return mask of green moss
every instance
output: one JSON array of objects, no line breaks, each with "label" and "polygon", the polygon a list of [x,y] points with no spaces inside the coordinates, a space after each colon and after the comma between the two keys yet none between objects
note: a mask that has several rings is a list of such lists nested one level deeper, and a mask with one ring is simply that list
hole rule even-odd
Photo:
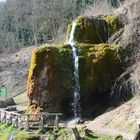
[{"label": "green moss", "polygon": [[[121,47],[116,45],[103,44],[93,45],[94,44],[88,45],[84,44],[80,44],[79,46],[80,56],[80,60],[79,58],[80,64],[80,78],[81,90],[81,94],[86,94],[91,93],[95,91],[104,91],[109,89],[113,84],[115,80],[123,70],[124,59],[122,53],[123,55],[122,51],[123,51]],[[121,55],[119,56],[121,57],[117,57],[117,54]]]},{"label": "green moss", "polygon": [[107,23],[109,27],[109,32],[110,36],[121,28],[123,27],[123,25],[119,18],[117,16],[111,15],[112,16],[107,16],[103,18]]},{"label": "green moss", "polygon": [[86,43],[94,43],[96,44],[106,42],[107,38],[107,35],[105,29],[107,26],[106,22],[99,18],[95,18],[91,17],[93,18],[82,17],[78,17],[77,20],[77,25],[75,31],[75,39],[77,42]]},{"label": "green moss", "polygon": [[[71,100],[73,96],[73,89],[74,83],[73,76],[74,72],[72,52],[70,45],[63,45],[52,46],[45,46],[38,49],[34,50],[33,54],[32,59],[29,77],[34,79],[32,84],[31,82],[31,89],[33,86],[33,89],[27,91],[32,93],[27,94],[37,102],[34,108],[34,105],[30,105],[32,112],[35,112],[35,109],[39,108],[43,109],[47,106],[40,105],[41,100],[42,102],[47,104],[52,105],[49,109],[50,112],[61,112],[65,114],[71,111]],[[119,75],[123,72],[124,59],[123,55],[124,53],[121,47],[117,45],[109,44],[97,44],[99,45],[91,44],[76,44],[79,51],[79,63],[80,85],[80,93],[85,100],[85,95],[94,95],[100,93],[110,90],[111,86],[113,86],[114,82]],[[47,86],[40,82],[42,77],[42,72],[46,66],[48,67],[46,77],[43,74],[43,78],[46,78],[48,81]],[[41,98],[42,96],[47,98]],[[37,108],[36,106],[37,103]]]},{"label": "green moss", "polygon": [[44,62],[52,61],[53,57],[54,57],[53,55],[55,54],[56,48],[53,46],[44,46],[39,48],[38,48],[34,50],[33,49],[32,55],[30,69],[29,74],[29,78],[33,77],[31,76],[36,76],[40,74],[40,70],[44,67],[46,63]]},{"label": "green moss", "polygon": [[117,135],[119,136],[116,136],[115,140],[123,140],[124,139],[122,135]]},{"label": "green moss", "polygon": [[39,136],[32,134],[17,134],[15,140],[39,140]]},{"label": "green moss", "polygon": [[[71,96],[72,92],[73,82],[73,60],[71,51],[71,47],[69,45],[65,45],[61,44],[62,45],[50,46],[46,45],[42,47],[35,49],[32,54],[31,66],[30,67],[28,81],[27,88],[27,92],[29,96],[29,98],[33,98],[30,96],[36,96],[34,97],[40,96],[37,94],[42,94],[42,91],[44,91],[47,89],[48,89],[48,93],[45,94],[47,94],[49,93],[55,109],[62,103],[60,103],[62,99],[62,98],[66,98]],[[46,67],[47,69],[46,77],[44,74],[43,75],[43,79],[47,79],[45,82],[42,79],[42,72],[43,74]],[[36,109],[39,105],[39,101],[40,103],[42,101],[38,100]],[[33,108],[30,108],[30,110],[35,111]],[[43,90],[39,88],[37,87],[43,87]],[[48,99],[44,99],[42,100],[46,100]],[[45,102],[49,102],[51,101],[47,101]],[[42,81],[44,82],[40,82],[41,81]]]},{"label": "green moss", "polygon": [[7,124],[0,124],[0,140],[9,140],[9,139],[12,133],[13,134],[17,132],[19,132],[19,129],[11,126]]},{"label": "green moss", "polygon": [[[72,140],[74,138],[73,135],[72,129],[68,128],[62,128],[57,131],[58,132],[53,131],[49,131],[47,134],[50,139],[50,140],[54,140],[56,138],[53,136],[57,135],[58,137],[58,139],[63,140]],[[98,135],[94,133],[91,132],[86,135],[85,136],[85,132],[81,129],[78,129],[79,134],[82,140],[95,140],[93,139],[100,140],[114,140],[114,137],[102,135]]]},{"label": "green moss", "polygon": [[[119,30],[123,26],[122,23],[118,17],[111,15],[113,16],[108,16],[104,17],[100,16],[101,17],[87,17],[81,16],[76,19],[76,23],[77,23],[75,30],[74,37],[75,41],[79,43],[95,43],[93,44],[105,43],[109,38],[112,34]],[[67,28],[67,41],[68,41],[71,29],[71,24],[69,24]]]},{"label": "green moss", "polygon": [[[54,66],[54,82],[55,80],[54,88],[59,91],[57,91],[59,94],[60,90],[62,93],[60,94],[64,94],[66,93],[70,95],[72,92],[73,81],[72,83],[73,75],[73,61],[72,57],[71,48],[69,45],[62,45],[58,47],[57,54],[55,55]],[[58,98],[57,99],[58,101]]]},{"label": "green moss", "polygon": [[[99,18],[87,17],[81,16],[76,19],[77,26],[76,24],[76,26],[74,36],[75,41],[79,43],[101,43],[106,42],[107,38],[106,30],[105,29],[107,26],[106,22],[103,20]],[[71,29],[71,27],[69,24],[67,32],[67,40],[68,40]]]},{"label": "green moss", "polygon": [[69,39],[72,26],[72,24],[68,24],[67,27],[67,28],[66,41],[67,43]]}]

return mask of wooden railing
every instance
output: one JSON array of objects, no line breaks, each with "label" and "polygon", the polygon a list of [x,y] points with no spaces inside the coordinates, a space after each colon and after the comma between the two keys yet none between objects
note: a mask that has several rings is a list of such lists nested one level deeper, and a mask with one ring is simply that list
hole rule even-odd
[{"label": "wooden railing", "polygon": [[31,129],[35,129],[36,128],[42,130],[42,129],[50,127],[57,128],[59,127],[59,119],[62,114],[63,113],[48,113],[32,114],[20,114],[13,112],[0,110],[0,122],[3,123],[7,123],[15,127],[18,127],[23,128],[27,130]]}]

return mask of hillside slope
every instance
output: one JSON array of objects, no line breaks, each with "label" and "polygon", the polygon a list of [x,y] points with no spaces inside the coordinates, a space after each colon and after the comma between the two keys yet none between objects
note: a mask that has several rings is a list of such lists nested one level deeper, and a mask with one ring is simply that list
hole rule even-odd
[{"label": "hillside slope", "polygon": [[102,115],[98,117],[94,120],[90,122],[87,124],[86,125],[90,127],[91,126],[95,126],[100,124],[101,127],[116,129],[127,132],[133,133],[135,134],[138,129],[138,127],[140,119],[140,108],[139,104],[140,100],[140,97],[136,96],[131,100],[115,109],[111,108],[108,109],[108,112],[107,112]]},{"label": "hillside slope", "polygon": [[25,48],[20,50],[19,52],[6,54],[7,53],[0,54],[0,88],[2,87],[6,88],[8,96],[11,96],[16,95],[22,93],[24,93],[26,90],[26,83],[27,79],[28,71],[30,64],[31,53],[34,47],[28,47],[30,48]]}]

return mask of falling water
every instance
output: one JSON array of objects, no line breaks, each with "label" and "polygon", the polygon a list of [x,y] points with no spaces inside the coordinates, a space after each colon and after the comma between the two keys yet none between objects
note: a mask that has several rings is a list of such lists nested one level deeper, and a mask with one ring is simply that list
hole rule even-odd
[{"label": "falling water", "polygon": [[75,81],[74,85],[73,102],[73,106],[74,116],[77,122],[78,121],[79,121],[81,117],[80,112],[80,91],[79,76],[79,58],[77,50],[75,46],[74,38],[74,34],[76,25],[76,22],[73,22],[72,25],[71,33],[70,34],[69,43],[72,49],[73,56],[74,70],[74,83]]}]

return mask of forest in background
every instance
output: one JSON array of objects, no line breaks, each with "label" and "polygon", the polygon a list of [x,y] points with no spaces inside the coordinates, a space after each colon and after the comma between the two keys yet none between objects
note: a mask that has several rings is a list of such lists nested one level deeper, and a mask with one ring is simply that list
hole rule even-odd
[{"label": "forest in background", "polygon": [[[66,33],[66,28],[67,24],[82,13],[83,14],[85,9],[89,9],[89,6],[93,5],[98,2],[99,2],[99,0],[7,0],[4,2],[0,2],[0,52],[5,51],[14,51],[27,46],[37,46],[41,44],[54,42],[55,39],[59,37],[58,43],[61,39],[63,42],[64,36],[65,31]],[[124,0],[100,0],[100,3],[101,2],[105,1],[110,4],[109,5],[113,7],[117,7],[120,3],[120,2]]]}]

